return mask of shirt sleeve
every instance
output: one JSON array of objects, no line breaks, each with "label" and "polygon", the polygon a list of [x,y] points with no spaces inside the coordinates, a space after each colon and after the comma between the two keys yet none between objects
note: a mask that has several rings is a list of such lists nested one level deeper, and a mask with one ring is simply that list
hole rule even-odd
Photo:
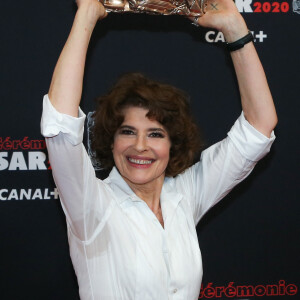
[{"label": "shirt sleeve", "polygon": [[47,94],[43,100],[43,112],[41,122],[41,130],[42,134],[45,138],[54,180],[59,192],[61,203],[68,223],[74,235],[83,241],[89,240],[101,222],[106,211],[110,204],[110,198],[106,190],[104,183],[95,177],[95,172],[89,157],[82,142],[83,138],[85,115],[79,107],[78,118],[63,114],[58,112],[52,105]]},{"label": "shirt sleeve", "polygon": [[229,132],[227,137],[223,140],[213,145],[202,152],[200,161],[175,178],[176,187],[179,192],[186,196],[192,209],[195,223],[196,225],[204,214],[213,206],[228,194],[233,188],[250,174],[257,162],[269,152],[271,146],[275,139],[274,131],[272,132],[270,139],[254,128],[245,118],[243,112]]}]

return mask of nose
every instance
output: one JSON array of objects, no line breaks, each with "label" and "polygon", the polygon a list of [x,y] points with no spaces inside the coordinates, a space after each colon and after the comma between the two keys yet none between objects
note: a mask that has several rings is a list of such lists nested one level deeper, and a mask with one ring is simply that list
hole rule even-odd
[{"label": "nose", "polygon": [[147,150],[148,148],[148,146],[147,137],[142,135],[138,135],[136,138],[135,142],[134,147],[137,152],[143,152]]}]

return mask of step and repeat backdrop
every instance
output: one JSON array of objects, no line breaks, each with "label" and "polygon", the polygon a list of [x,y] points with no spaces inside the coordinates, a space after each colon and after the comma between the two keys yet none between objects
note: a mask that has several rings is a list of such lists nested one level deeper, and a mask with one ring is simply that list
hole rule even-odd
[{"label": "step and repeat backdrop", "polygon": [[[40,133],[40,121],[43,95],[47,93],[55,64],[69,32],[77,8],[72,0],[48,0],[38,1],[29,0],[25,1],[7,1],[1,3],[0,16],[0,71],[0,271],[0,300],[79,300],[77,282],[69,256],[65,220],[59,201],[58,192],[53,182],[45,142]],[[265,68],[278,113],[279,122],[275,132],[277,137],[270,154],[261,161],[249,177],[206,215],[197,228],[204,267],[204,277],[199,299],[273,299],[284,300],[300,299],[299,256],[300,250],[299,233],[299,170],[300,34],[300,1],[236,0],[236,4],[254,35],[254,42]],[[111,14],[98,25],[93,35],[88,55],[81,109],[87,114],[95,109],[94,99],[105,92],[120,74],[127,72],[139,71],[151,77],[177,86],[190,94],[194,114],[203,134],[206,147],[224,138],[241,111],[238,89],[229,53],[226,49],[222,33],[209,29],[194,27],[188,19],[180,16],[153,16],[142,14]],[[97,176],[104,178],[107,174],[97,171]],[[88,134],[84,140],[88,146]]]}]

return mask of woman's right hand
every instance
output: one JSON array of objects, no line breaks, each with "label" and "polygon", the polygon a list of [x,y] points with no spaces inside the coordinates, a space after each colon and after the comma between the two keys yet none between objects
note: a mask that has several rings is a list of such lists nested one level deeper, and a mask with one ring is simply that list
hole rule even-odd
[{"label": "woman's right hand", "polygon": [[100,20],[106,17],[107,15],[105,8],[102,3],[97,0],[76,0],[77,6],[78,6],[78,10],[84,10],[88,12],[87,16],[88,16],[90,22],[96,24],[98,20]]}]

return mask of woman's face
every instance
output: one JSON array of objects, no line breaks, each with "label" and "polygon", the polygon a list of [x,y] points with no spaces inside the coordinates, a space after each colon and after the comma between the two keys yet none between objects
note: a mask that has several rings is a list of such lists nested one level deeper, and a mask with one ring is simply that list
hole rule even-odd
[{"label": "woman's face", "polygon": [[171,144],[168,133],[164,127],[157,121],[148,119],[146,116],[148,110],[140,107],[129,107],[124,109],[124,120],[115,135],[112,152],[116,166],[124,179],[134,184],[147,184],[163,180],[165,176],[165,171],[169,161],[169,156]]}]

